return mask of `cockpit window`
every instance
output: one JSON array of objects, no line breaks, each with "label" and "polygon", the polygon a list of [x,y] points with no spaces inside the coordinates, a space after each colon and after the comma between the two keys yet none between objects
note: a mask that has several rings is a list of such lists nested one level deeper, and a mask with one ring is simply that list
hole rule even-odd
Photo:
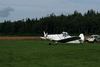
[{"label": "cockpit window", "polygon": [[64,37],[68,36],[70,35],[66,32],[62,32],[62,33]]}]

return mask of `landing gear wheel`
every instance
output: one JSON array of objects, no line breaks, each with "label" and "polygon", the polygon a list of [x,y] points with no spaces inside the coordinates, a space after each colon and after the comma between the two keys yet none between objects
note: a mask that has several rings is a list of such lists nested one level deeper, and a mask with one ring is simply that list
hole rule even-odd
[{"label": "landing gear wheel", "polygon": [[56,45],[59,45],[57,42]]},{"label": "landing gear wheel", "polygon": [[49,45],[52,45],[50,42]]}]

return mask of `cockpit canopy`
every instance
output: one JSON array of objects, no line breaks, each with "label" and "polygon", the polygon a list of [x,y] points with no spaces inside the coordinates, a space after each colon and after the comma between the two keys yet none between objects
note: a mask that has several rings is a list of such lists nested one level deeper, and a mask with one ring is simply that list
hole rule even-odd
[{"label": "cockpit canopy", "polygon": [[66,37],[70,35],[66,32],[62,32],[63,36]]}]

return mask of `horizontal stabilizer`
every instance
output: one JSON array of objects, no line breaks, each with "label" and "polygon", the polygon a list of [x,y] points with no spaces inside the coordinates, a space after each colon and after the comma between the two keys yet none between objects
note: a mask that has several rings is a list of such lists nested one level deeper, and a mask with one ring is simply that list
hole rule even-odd
[{"label": "horizontal stabilizer", "polygon": [[39,38],[46,39],[45,37],[41,37]]}]

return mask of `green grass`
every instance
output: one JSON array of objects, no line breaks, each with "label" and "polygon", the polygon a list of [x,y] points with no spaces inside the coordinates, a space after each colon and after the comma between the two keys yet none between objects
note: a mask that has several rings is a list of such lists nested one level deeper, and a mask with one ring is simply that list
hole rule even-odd
[{"label": "green grass", "polygon": [[96,44],[90,43],[91,44],[85,43],[83,45],[77,44],[59,44],[58,46],[54,45],[49,45],[47,44],[51,41],[34,40],[0,40],[0,67],[100,67],[100,43]]}]

